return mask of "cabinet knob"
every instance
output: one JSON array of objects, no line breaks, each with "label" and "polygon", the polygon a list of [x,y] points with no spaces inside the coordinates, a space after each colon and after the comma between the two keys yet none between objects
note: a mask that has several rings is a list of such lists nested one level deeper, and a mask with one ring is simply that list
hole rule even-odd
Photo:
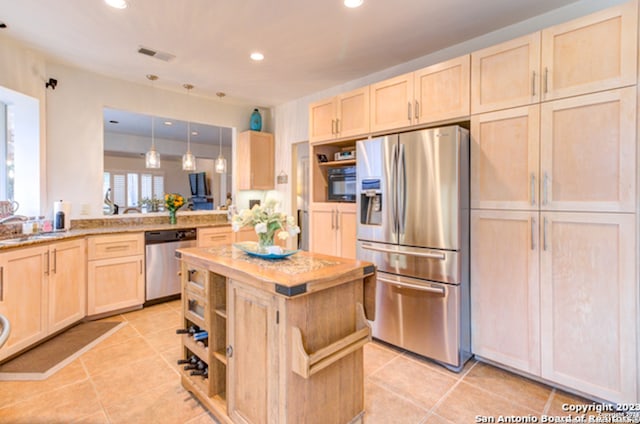
[{"label": "cabinet knob", "polygon": [[233,349],[231,345],[228,345],[226,348],[226,356],[230,358],[233,356]]}]

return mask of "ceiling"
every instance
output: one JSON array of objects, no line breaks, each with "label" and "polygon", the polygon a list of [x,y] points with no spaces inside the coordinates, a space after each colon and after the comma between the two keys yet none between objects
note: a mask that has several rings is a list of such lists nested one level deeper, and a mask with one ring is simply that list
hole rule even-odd
[{"label": "ceiling", "polygon": [[[170,118],[154,117],[153,123],[154,131],[154,138],[179,141],[187,142],[187,129],[190,128],[191,132],[191,143],[206,144],[210,144],[214,146],[219,146],[221,141],[221,146],[231,146],[232,142],[232,132],[230,128],[203,124],[199,123],[190,123]],[[150,138],[152,121],[151,116],[110,108],[104,108],[103,113],[104,131],[107,132],[131,135]]]},{"label": "ceiling", "polygon": [[[264,107],[273,106],[365,76],[574,2],[567,0],[368,0],[358,9],[346,9],[340,0],[307,1],[303,0],[128,0],[129,7],[122,10],[113,9],[100,0],[0,0],[0,21],[7,25],[3,33],[45,53],[57,61],[116,78],[147,84],[145,75],[151,73],[159,76],[156,86],[180,91],[184,82],[195,85],[193,93],[214,98],[216,92],[225,92],[230,99]],[[164,61],[137,53],[140,46],[174,55],[172,60]],[[248,55],[255,50],[265,53],[263,62],[252,62]]]}]

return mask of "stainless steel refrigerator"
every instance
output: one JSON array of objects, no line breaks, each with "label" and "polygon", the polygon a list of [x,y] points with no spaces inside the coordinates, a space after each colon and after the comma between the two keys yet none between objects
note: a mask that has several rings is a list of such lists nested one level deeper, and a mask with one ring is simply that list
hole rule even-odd
[{"label": "stainless steel refrigerator", "polygon": [[373,337],[430,358],[455,371],[459,371],[470,356],[469,287],[469,135],[467,130],[458,126],[440,128],[402,133],[357,142],[357,254],[359,259],[371,261],[377,265],[376,319],[372,323]]}]

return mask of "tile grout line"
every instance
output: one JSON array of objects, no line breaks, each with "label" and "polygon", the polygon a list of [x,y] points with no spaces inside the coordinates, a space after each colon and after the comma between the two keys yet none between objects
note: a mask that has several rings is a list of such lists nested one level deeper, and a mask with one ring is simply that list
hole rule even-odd
[{"label": "tile grout line", "polygon": [[412,399],[407,397],[402,394],[395,391],[367,377],[369,383],[373,384],[391,394],[409,403],[426,412],[428,417],[429,410]]},{"label": "tile grout line", "polygon": [[[534,413],[538,414],[542,414],[545,412],[540,412],[535,410],[528,405],[523,403],[519,400],[515,400],[507,397],[501,394],[491,391],[484,387],[480,385],[470,382],[465,382],[465,384],[475,388],[493,396],[495,396],[511,404],[514,404],[527,409]],[[521,375],[511,373],[507,370],[503,370],[515,376],[536,384],[542,384],[526,377]],[[555,393],[555,387],[544,385],[551,389]],[[493,367],[493,365],[482,362],[483,364],[488,365]],[[548,399],[543,410],[543,411],[549,401]],[[482,361],[477,361],[476,364],[480,363]]]},{"label": "tile grout line", "polygon": [[98,390],[96,385],[83,360],[82,361],[82,355],[79,359],[82,367],[88,377],[88,380],[92,387],[94,391],[97,400],[100,406],[102,411],[106,418],[109,424],[113,423],[112,422],[111,418],[101,398]]},{"label": "tile grout line", "polygon": [[552,404],[555,397],[556,391],[556,387],[552,388],[551,392],[543,409],[542,415],[543,414],[544,415],[548,414],[549,409],[550,409]]},{"label": "tile grout line", "polygon": [[450,394],[452,392],[463,382],[463,380],[469,373],[478,363],[476,360],[456,381],[440,398],[433,406],[429,411],[429,416],[433,415],[438,407],[443,403]]}]

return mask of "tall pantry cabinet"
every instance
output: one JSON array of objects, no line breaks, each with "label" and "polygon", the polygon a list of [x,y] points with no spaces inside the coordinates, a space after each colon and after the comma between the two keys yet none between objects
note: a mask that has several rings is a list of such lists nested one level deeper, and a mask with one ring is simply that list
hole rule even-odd
[{"label": "tall pantry cabinet", "polygon": [[[637,34],[638,9],[636,0],[472,54],[471,250],[473,350],[475,355],[600,398],[617,402],[634,402],[638,400],[637,327],[638,318],[637,255]],[[506,68],[515,71],[508,78],[502,74]]]}]

